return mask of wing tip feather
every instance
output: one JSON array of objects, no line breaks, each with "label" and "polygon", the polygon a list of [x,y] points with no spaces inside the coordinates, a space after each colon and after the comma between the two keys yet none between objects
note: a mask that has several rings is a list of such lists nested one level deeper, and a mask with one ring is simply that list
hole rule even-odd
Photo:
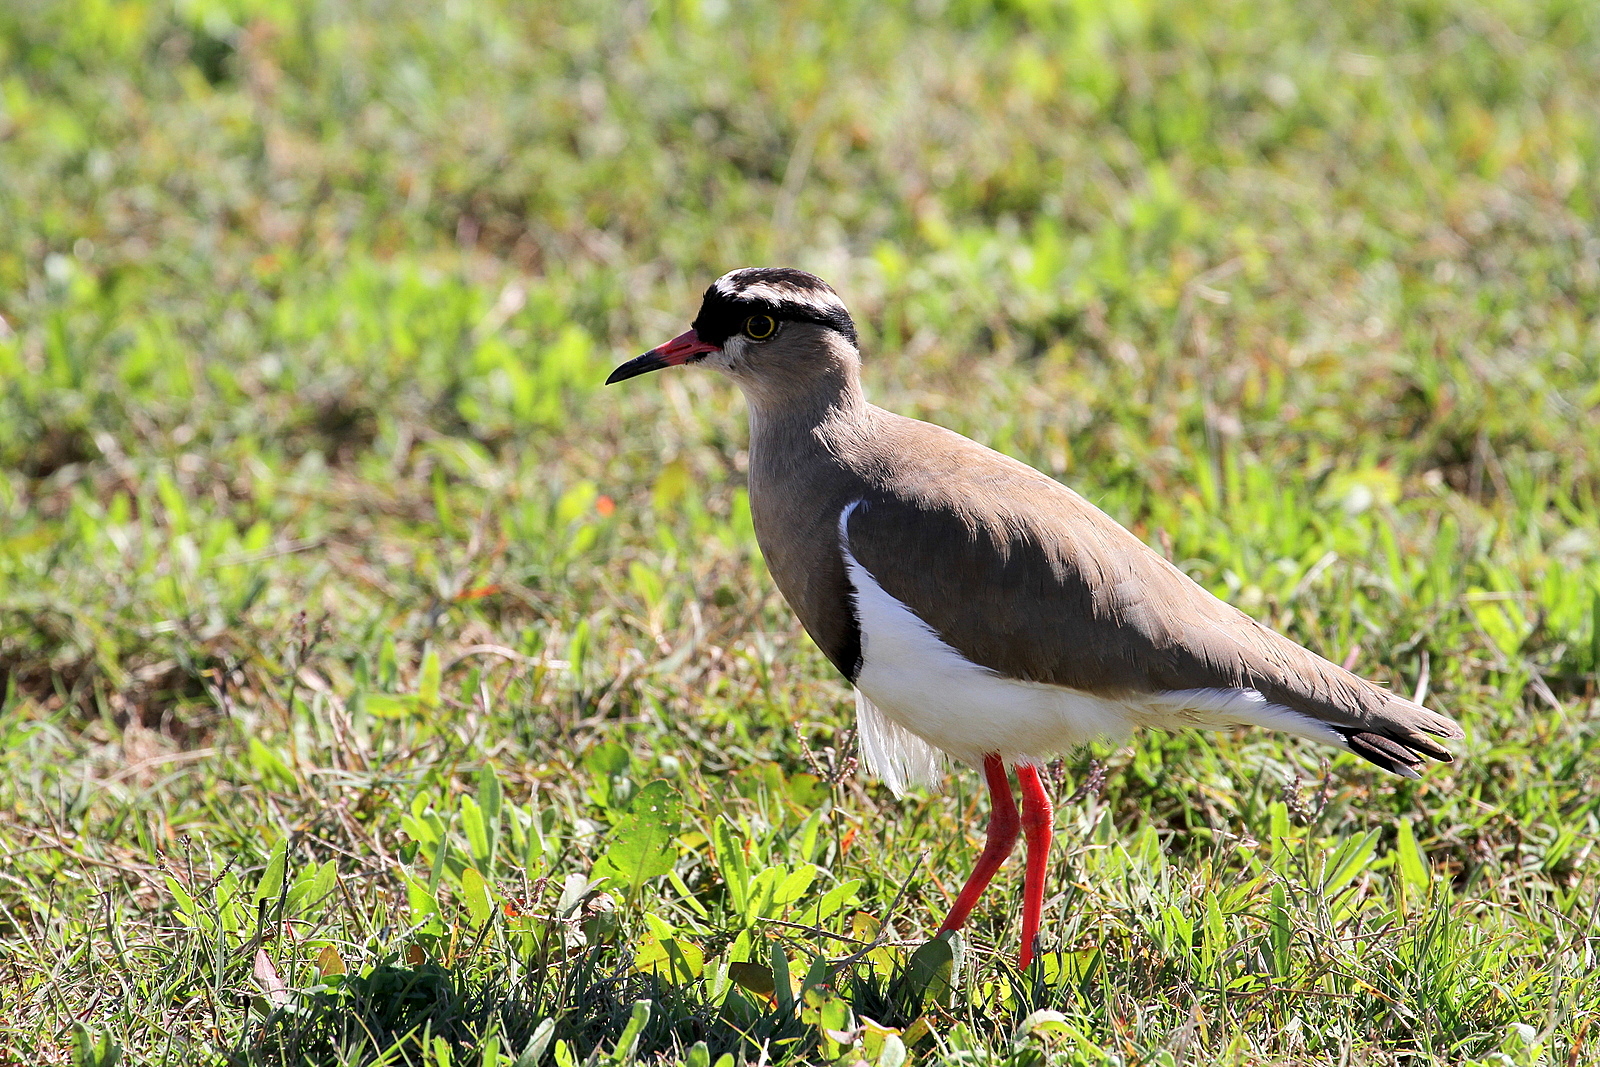
[{"label": "wing tip feather", "polygon": [[1371,717],[1366,728],[1341,729],[1347,746],[1352,752],[1382,768],[1411,778],[1419,777],[1418,769],[1424,766],[1424,756],[1442,763],[1455,763],[1455,754],[1434,738],[1456,741],[1465,737],[1464,729],[1453,719],[1433,711],[1413,701],[1395,694],[1389,694],[1390,699],[1379,714]]}]

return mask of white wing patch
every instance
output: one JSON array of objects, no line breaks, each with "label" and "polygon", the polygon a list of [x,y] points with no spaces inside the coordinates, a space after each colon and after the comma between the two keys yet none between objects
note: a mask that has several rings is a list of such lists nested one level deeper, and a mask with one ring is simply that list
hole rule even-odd
[{"label": "white wing patch", "polygon": [[1250,726],[1291,733],[1348,749],[1344,737],[1327,724],[1310,716],[1270,701],[1265,695],[1254,689],[1201,688],[1160,692],[1144,696],[1141,701],[1158,716],[1164,716],[1166,721],[1154,725],[1187,726],[1215,729]]},{"label": "white wing patch", "polygon": [[1346,748],[1343,737],[1319,720],[1273,703],[1255,689],[1193,689],[1110,697],[1064,687],[1009,678],[966,659],[923,620],[884,589],[851,552],[847,526],[859,500],[844,507],[839,519],[840,548],[854,596],[861,641],[861,667],[855,680],[861,750],[868,768],[899,795],[908,785],[929,783],[940,773],[939,751],[976,766],[990,753],[998,753],[1008,764],[1031,763],[1095,740],[1119,740],[1141,726],[1224,728],[1240,724],[1285,731]]}]

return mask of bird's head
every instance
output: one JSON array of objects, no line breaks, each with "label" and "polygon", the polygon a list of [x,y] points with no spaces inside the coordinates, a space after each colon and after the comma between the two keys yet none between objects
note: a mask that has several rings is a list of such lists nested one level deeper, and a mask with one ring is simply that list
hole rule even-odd
[{"label": "bird's head", "polygon": [[725,274],[707,289],[698,315],[687,332],[617,367],[606,380],[610,384],[669,366],[703,362],[729,374],[752,396],[783,391],[784,386],[797,387],[842,370],[852,377],[857,363],[855,324],[836,291],[815,275],[793,268],[741,268]]}]

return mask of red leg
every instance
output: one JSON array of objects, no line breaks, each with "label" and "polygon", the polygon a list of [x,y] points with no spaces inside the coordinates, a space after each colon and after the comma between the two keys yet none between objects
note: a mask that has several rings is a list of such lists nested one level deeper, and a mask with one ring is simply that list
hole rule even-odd
[{"label": "red leg", "polygon": [[1053,806],[1040,780],[1037,767],[1019,763],[1016,770],[1022,797],[1021,827],[1026,841],[1026,864],[1021,945],[1019,968],[1026,970],[1034,957],[1040,924],[1053,821]]},{"label": "red leg", "polygon": [[963,887],[948,917],[940,929],[941,933],[959,929],[965,922],[994,875],[1012,851],[1018,836],[1019,818],[1003,762],[997,754],[985,756],[984,769],[992,801],[992,809],[985,847],[972,873]]}]

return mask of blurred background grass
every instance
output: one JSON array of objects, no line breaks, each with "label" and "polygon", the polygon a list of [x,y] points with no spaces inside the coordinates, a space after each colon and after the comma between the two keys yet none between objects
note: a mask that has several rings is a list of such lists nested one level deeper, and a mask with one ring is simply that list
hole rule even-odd
[{"label": "blurred background grass", "polygon": [[[1056,945],[1105,944],[1105,959],[1036,1002],[971,983],[917,1055],[973,1054],[1004,1058],[1022,1007],[1061,1007],[1082,1029],[1084,1063],[1200,1054],[1211,1062],[1583,1061],[1597,996],[1575,979],[1593,967],[1596,670],[1600,668],[1600,9],[1583,0],[1347,0],[1342,3],[1049,0],[861,5],[61,0],[0,9],[0,847],[0,928],[16,990],[0,999],[15,1059],[60,1056],[77,1018],[142,1056],[291,1057],[251,954],[267,943],[292,988],[327,976],[317,953],[334,944],[355,973],[420,952],[452,982],[501,975],[504,1000],[433,1019],[459,1053],[511,1014],[557,1017],[577,1053],[614,1041],[627,1015],[595,1008],[597,983],[635,972],[646,891],[579,954],[533,966],[522,944],[466,907],[477,883],[551,911],[564,879],[588,874],[633,794],[602,783],[667,778],[685,801],[675,887],[649,906],[715,968],[768,953],[722,913],[729,875],[706,844],[726,816],[772,864],[820,864],[816,892],[859,878],[859,910],[923,934],[971,857],[968,782],[951,797],[894,801],[869,782],[825,788],[800,739],[842,761],[848,695],[792,621],[762,571],[745,507],[743,410],[726,384],[688,372],[601,394],[608,367],[682,330],[708,281],[737,264],[789,263],[823,274],[857,315],[874,400],[958,429],[1069,481],[1216,591],[1329,656],[1407,691],[1423,684],[1469,728],[1463,763],[1414,784],[1392,782],[1342,756],[1314,814],[1295,791],[1325,753],[1265,735],[1156,737],[1068,760],[1064,794],[1105,758],[1108,783],[1058,873],[1125,838],[1136,879],[1053,901]],[[427,844],[429,811],[451,837],[492,780],[559,844],[510,858]],[[344,905],[303,901],[305,931],[221,919],[282,849],[278,880],[334,865]],[[1328,888],[1285,857],[1322,854],[1377,830],[1357,907],[1271,940]],[[1206,913],[1198,885],[1257,878],[1224,908],[1233,962],[1188,963],[1160,924]],[[754,1061],[758,1048],[659,1011],[642,1045],[671,1054],[700,1038]],[[1431,862],[1429,909],[1406,904],[1402,845]],[[1397,964],[1431,922],[1447,930],[1438,961]],[[999,893],[973,940],[1004,945],[1009,916]],[[833,830],[804,849],[791,838],[820,803]],[[898,915],[885,914],[924,845],[934,850]],[[699,972],[671,994],[716,1016]],[[1327,995],[1378,989],[1359,1010]],[[1239,841],[1277,857],[1268,875]]]}]

